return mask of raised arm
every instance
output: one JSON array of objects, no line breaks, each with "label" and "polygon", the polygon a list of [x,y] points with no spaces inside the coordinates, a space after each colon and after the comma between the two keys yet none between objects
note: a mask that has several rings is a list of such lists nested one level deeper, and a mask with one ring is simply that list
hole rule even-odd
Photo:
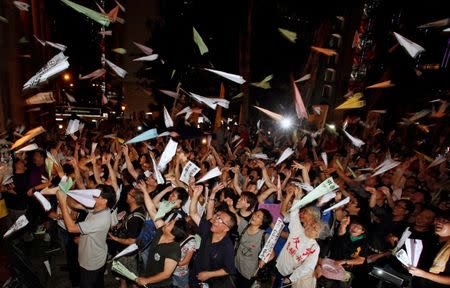
[{"label": "raised arm", "polygon": [[163,197],[169,192],[170,192],[175,188],[170,185],[167,187],[159,193],[153,198],[153,202],[156,207],[159,207],[160,202]]},{"label": "raised arm", "polygon": [[203,186],[199,185],[198,185],[194,187],[194,191],[192,196],[189,208],[189,215],[196,225],[199,225],[201,218],[198,212],[197,207],[198,200],[203,190]]},{"label": "raised arm", "polygon": [[156,220],[156,216],[157,210],[152,200],[149,195],[148,191],[147,190],[145,181],[140,181],[138,184],[139,189],[141,189],[143,193],[144,198],[144,202],[146,209],[149,214],[150,218],[154,221],[155,227],[158,228],[162,227],[164,225],[164,221],[160,220]]},{"label": "raised arm", "polygon": [[125,157],[126,165],[126,167],[131,176],[135,179],[139,178],[138,177],[138,174],[134,168],[134,167],[130,159],[129,154],[129,150],[127,145],[123,145],[122,148],[123,153]]},{"label": "raised arm", "polygon": [[242,190],[239,183],[239,165],[235,165],[234,169],[233,170],[234,176],[233,181],[233,185],[235,189],[235,191],[239,194],[237,195],[241,195],[242,191]]}]

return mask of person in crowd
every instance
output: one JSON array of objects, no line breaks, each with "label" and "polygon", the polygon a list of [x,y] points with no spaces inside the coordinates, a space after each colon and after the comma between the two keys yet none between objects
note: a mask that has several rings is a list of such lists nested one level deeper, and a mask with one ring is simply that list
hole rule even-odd
[{"label": "person in crowd", "polygon": [[78,242],[79,246],[78,260],[80,267],[80,288],[99,288],[104,287],[104,274],[107,255],[106,237],[111,225],[111,214],[110,209],[116,204],[116,195],[112,187],[105,185],[98,185],[97,188],[101,190],[100,196],[95,199],[95,206],[88,214],[85,220],[76,224],[70,215],[68,209],[69,205],[75,209],[86,209],[80,204],[63,195],[58,189],[56,193],[59,203],[66,228],[69,233],[79,233],[80,235]]},{"label": "person in crowd", "polygon": [[236,225],[236,218],[234,214],[227,210],[214,211],[214,203],[216,200],[215,193],[217,192],[213,189],[207,203],[206,216],[201,218],[197,211],[197,205],[198,199],[203,190],[203,186],[198,185],[194,189],[194,193],[191,201],[189,214],[191,218],[199,227],[199,233],[202,241],[193,263],[193,268],[190,282],[194,287],[198,287],[203,283],[207,283],[211,288],[228,287],[235,287],[231,275],[235,275],[236,271],[234,260],[234,250],[232,242],[227,233]]}]

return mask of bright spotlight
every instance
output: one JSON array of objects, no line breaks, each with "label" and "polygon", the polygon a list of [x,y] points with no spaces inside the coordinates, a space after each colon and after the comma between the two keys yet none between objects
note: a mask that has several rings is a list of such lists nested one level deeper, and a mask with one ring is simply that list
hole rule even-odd
[{"label": "bright spotlight", "polygon": [[331,130],[335,131],[336,129],[336,128],[335,124],[327,124],[327,127]]},{"label": "bright spotlight", "polygon": [[59,129],[63,129],[63,125],[61,124],[59,124],[58,127]]},{"label": "bright spotlight", "polygon": [[139,131],[141,131],[142,130],[142,126],[138,126],[137,129]]},{"label": "bright spotlight", "polygon": [[283,129],[287,129],[291,127],[292,125],[292,120],[289,118],[283,118],[280,123],[280,125]]},{"label": "bright spotlight", "polygon": [[201,142],[203,143],[201,144],[207,144],[207,139],[205,138],[203,138]]}]

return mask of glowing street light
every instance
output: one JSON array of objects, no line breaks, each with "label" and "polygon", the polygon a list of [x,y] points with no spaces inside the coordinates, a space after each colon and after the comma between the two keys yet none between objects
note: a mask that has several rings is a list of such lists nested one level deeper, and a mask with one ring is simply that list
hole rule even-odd
[{"label": "glowing street light", "polygon": [[286,129],[288,129],[292,126],[293,122],[292,124],[292,120],[291,118],[287,118],[283,117],[280,122],[280,124],[281,128]]},{"label": "glowing street light", "polygon": [[68,73],[64,73],[63,76],[64,81],[69,81],[71,79],[71,75]]}]

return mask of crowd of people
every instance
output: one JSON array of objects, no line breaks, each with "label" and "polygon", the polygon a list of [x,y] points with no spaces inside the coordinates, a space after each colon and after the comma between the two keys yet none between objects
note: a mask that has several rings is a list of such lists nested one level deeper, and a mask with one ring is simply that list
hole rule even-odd
[{"label": "crowd of people", "polygon": [[[448,287],[450,283],[450,186],[448,154],[449,137],[443,132],[437,141],[428,144],[427,151],[416,151],[417,147],[395,133],[363,133],[363,127],[350,124],[346,129],[366,143],[358,148],[340,130],[322,129],[321,134],[312,136],[314,131],[298,130],[294,139],[289,132],[261,127],[257,130],[242,126],[237,129],[220,129],[206,141],[182,137],[177,133],[131,144],[123,143],[134,136],[130,126],[110,129],[86,128],[75,137],[59,137],[64,131],[43,133],[36,138],[37,150],[13,153],[10,160],[12,179],[8,181],[7,165],[0,172],[1,194],[7,206],[6,227],[11,227],[21,215],[25,215],[30,224],[3,241],[32,241],[36,230],[47,230],[51,242],[64,250],[72,287],[103,287],[105,270],[110,262],[119,262],[138,278],[132,279],[114,271],[121,288],[139,286],[154,287],[376,287],[382,282],[388,287],[393,284],[370,272],[375,266],[402,279],[405,287]],[[405,266],[394,254],[405,247],[410,239],[424,247],[415,262]],[[337,187],[304,205],[296,205],[330,176]],[[67,195],[67,190],[100,191],[95,196],[87,193],[85,198],[93,200],[92,205]],[[41,192],[53,206],[46,212],[34,193]],[[378,175],[372,175],[386,159],[397,164]],[[134,243],[138,249],[121,257],[114,256]],[[287,147],[293,148],[293,154],[277,163]],[[265,246],[271,248],[267,257],[259,257]],[[176,151],[169,151],[169,139],[176,142]],[[438,165],[429,165],[438,156],[445,159]],[[189,173],[188,165],[198,166],[198,173]],[[218,171],[211,179],[201,180],[213,170]],[[405,231],[410,232],[407,242],[401,242]],[[337,203],[342,203],[338,208],[326,209]]]}]

